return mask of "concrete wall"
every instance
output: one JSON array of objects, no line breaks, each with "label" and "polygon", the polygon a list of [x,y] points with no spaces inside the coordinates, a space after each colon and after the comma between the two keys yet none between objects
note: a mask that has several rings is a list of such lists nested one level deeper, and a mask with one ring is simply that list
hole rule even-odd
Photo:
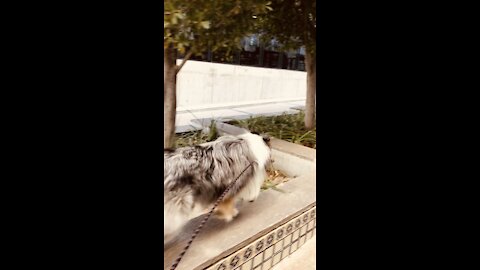
[{"label": "concrete wall", "polygon": [[[276,69],[262,68],[195,61],[189,60],[183,67],[177,78],[177,111],[194,110],[219,107],[228,107],[242,105],[257,104],[286,101],[299,100],[304,100],[306,96],[306,72]],[[178,59],[178,64],[182,61]]]}]

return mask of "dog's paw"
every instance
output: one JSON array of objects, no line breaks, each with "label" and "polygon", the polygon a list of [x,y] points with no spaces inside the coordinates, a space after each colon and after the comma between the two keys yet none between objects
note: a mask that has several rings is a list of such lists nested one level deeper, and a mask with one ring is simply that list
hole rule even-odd
[{"label": "dog's paw", "polygon": [[229,222],[233,220],[233,218],[237,216],[239,212],[237,209],[233,209],[235,210],[231,213],[227,214],[219,212],[215,213],[215,217],[218,219],[222,220],[226,222]]},{"label": "dog's paw", "polygon": [[228,223],[229,222],[233,220],[233,215],[228,215],[230,216],[223,216],[221,219]]},{"label": "dog's paw", "polygon": [[227,215],[223,213],[215,213],[215,217],[218,219],[222,220],[226,222],[230,222],[233,218],[233,215]]}]

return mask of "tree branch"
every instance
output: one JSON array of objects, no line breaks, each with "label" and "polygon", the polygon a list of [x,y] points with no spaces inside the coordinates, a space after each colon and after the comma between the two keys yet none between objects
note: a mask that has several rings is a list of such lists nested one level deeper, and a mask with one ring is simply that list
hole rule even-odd
[{"label": "tree branch", "polygon": [[193,52],[191,49],[185,56],[183,60],[180,65],[176,67],[176,73],[178,74],[181,69],[189,58],[192,56]]}]

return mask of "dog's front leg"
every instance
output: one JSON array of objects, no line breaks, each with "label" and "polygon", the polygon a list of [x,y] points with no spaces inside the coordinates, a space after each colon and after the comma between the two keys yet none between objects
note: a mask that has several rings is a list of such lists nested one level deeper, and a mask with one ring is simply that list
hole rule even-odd
[{"label": "dog's front leg", "polygon": [[234,217],[238,215],[239,211],[235,208],[235,199],[232,197],[225,199],[221,202],[220,202],[215,211],[215,214],[217,218],[224,220],[229,223]]}]

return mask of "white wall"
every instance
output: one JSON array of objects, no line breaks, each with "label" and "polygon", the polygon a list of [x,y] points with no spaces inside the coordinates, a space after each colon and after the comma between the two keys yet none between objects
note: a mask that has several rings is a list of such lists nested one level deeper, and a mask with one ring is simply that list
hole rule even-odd
[{"label": "white wall", "polygon": [[[219,107],[224,107],[295,100],[304,100],[306,96],[306,72],[277,69],[262,68],[195,61],[189,60],[183,67],[177,78],[177,111],[192,110]],[[179,65],[182,60],[178,60]]]}]

